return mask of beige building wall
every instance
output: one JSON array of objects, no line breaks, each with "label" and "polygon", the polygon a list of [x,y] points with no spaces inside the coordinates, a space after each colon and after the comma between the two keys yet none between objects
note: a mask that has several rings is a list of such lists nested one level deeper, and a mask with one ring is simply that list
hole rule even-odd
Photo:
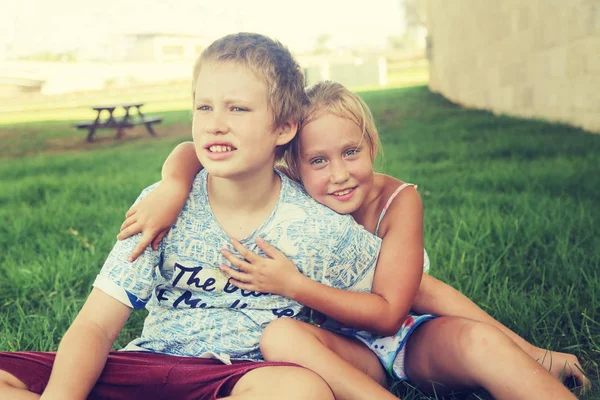
[{"label": "beige building wall", "polygon": [[467,0],[427,0],[427,20],[429,32],[430,89],[463,106],[485,109],[498,113],[566,122],[600,134],[600,0],[509,0],[489,1]]}]

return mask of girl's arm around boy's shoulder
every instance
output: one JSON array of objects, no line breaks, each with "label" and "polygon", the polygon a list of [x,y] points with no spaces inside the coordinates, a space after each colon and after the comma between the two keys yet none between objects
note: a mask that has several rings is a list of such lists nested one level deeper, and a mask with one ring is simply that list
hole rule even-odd
[{"label": "girl's arm around boy's shoulder", "polygon": [[175,147],[163,165],[162,172],[162,180],[156,188],[143,199],[128,210],[126,218],[121,227],[117,239],[122,240],[140,232],[142,236],[138,244],[128,258],[134,262],[150,244],[155,251],[160,242],[175,222],[187,199],[196,175],[203,168],[197,157],[193,142],[184,142]]},{"label": "girl's arm around boy's shoulder", "polygon": [[188,190],[192,184],[196,175],[203,167],[197,156],[194,143],[189,141],[181,143],[173,150],[165,161],[162,168],[162,176],[163,180],[172,180],[177,181],[188,186]]},{"label": "girl's arm around boy's shoulder", "polygon": [[105,365],[110,349],[128,318],[132,309],[98,289],[94,288],[77,316],[65,334],[59,346],[49,382],[41,398],[42,400],[57,399],[65,400],[72,399],[85,399],[93,388]]}]

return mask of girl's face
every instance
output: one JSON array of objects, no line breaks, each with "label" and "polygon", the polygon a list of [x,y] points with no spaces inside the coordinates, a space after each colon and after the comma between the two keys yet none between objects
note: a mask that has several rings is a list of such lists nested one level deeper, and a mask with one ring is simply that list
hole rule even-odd
[{"label": "girl's face", "polygon": [[299,135],[300,153],[300,175],[304,186],[307,191],[315,200],[341,214],[347,214],[355,212],[363,203],[367,197],[373,185],[373,165],[370,156],[370,149],[361,129],[353,121],[331,114],[325,113],[309,123],[302,129]]}]

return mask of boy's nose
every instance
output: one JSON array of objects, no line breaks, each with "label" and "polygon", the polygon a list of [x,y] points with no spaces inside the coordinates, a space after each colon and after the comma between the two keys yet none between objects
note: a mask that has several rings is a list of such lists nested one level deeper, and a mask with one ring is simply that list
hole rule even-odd
[{"label": "boy's nose", "polygon": [[207,120],[205,127],[207,133],[212,134],[223,134],[227,133],[229,129],[226,121],[221,114],[217,112],[213,112]]}]

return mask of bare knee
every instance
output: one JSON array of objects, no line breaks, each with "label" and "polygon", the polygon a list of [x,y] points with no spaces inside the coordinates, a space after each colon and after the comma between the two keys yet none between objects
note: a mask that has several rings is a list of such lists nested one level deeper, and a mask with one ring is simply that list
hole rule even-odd
[{"label": "bare knee", "polygon": [[334,396],[329,386],[319,375],[312,371],[304,368],[297,368],[294,374],[294,380],[293,382],[294,392],[298,391],[298,398],[305,399],[334,400]]},{"label": "bare knee", "polygon": [[326,382],[318,375],[312,371],[301,367],[290,366],[274,367],[268,367],[257,368],[247,373],[237,382],[228,398],[245,399],[275,399],[302,400],[334,400],[334,396]]},{"label": "bare knee", "polygon": [[260,349],[266,361],[280,361],[295,362],[293,357],[291,356],[295,349],[294,343],[302,343],[302,341],[315,336],[308,328],[307,324],[290,318],[280,318],[271,322],[264,330],[260,340]]},{"label": "bare knee", "polygon": [[480,385],[480,373],[488,363],[494,363],[494,358],[499,355],[511,345],[512,341],[498,329],[490,325],[465,318],[455,317],[441,317],[423,325],[410,337],[407,346],[407,353],[406,363],[408,376],[420,389],[430,393],[436,392],[444,393],[450,390],[476,387]]},{"label": "bare knee", "polygon": [[515,344],[502,332],[494,326],[481,322],[464,319],[457,331],[457,349],[472,365],[476,365],[477,361],[485,360],[485,362],[490,362],[490,358],[499,352],[503,352],[509,346],[515,346]]},{"label": "bare knee", "polygon": [[21,381],[11,374],[5,371],[0,370],[0,391],[7,388],[14,389],[19,389],[28,390],[28,387]]}]

